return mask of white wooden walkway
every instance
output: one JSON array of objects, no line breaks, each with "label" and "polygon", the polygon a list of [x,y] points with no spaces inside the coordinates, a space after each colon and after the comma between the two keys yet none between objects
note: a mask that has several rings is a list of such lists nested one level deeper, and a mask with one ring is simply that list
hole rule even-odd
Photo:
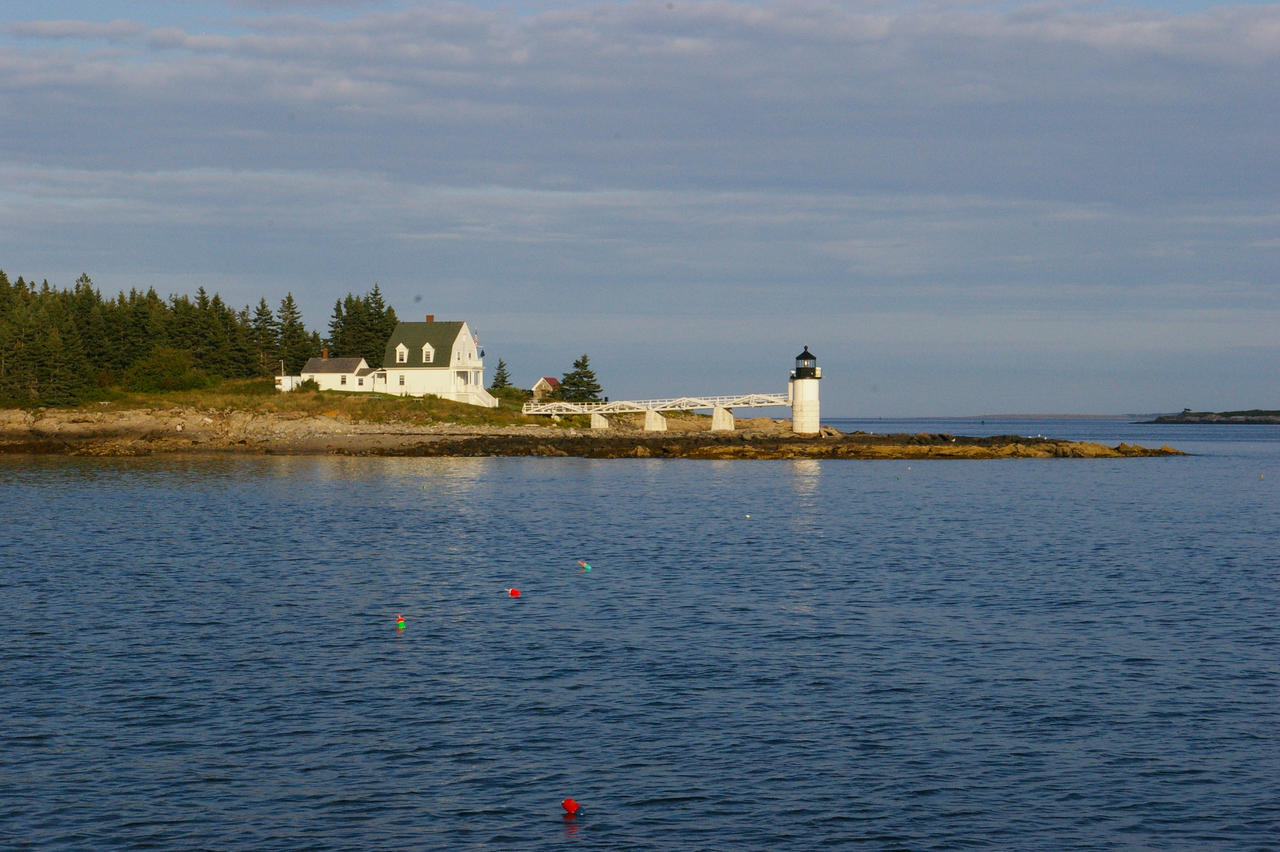
[{"label": "white wooden walkway", "polygon": [[754,393],[722,396],[691,396],[659,399],[600,402],[569,402],[565,401],[527,402],[522,406],[522,413],[551,415],[592,414],[592,428],[609,428],[606,414],[645,413],[645,429],[651,431],[665,431],[666,423],[660,412],[711,409],[713,413],[712,430],[733,430],[732,412],[734,408],[791,406],[788,394]]}]

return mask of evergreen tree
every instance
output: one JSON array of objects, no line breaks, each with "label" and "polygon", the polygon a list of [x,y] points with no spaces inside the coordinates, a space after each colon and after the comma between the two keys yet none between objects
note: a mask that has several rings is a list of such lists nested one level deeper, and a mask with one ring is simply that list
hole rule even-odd
[{"label": "evergreen tree", "polygon": [[279,328],[274,315],[265,298],[261,298],[249,323],[249,339],[255,356],[258,375],[274,375],[278,369],[277,364],[279,360]]},{"label": "evergreen tree", "polygon": [[326,343],[334,357],[346,357],[346,351],[349,347],[348,332],[348,306],[352,298],[349,293],[346,300],[340,299],[336,300],[329,324]]},{"label": "evergreen tree", "polygon": [[491,386],[491,390],[498,390],[510,387],[510,378],[505,360],[499,359],[496,367]]},{"label": "evergreen tree", "polygon": [[156,345],[166,345],[176,350],[194,354],[200,349],[203,335],[199,320],[200,314],[196,304],[186,295],[170,294],[165,317],[165,333],[163,339],[155,341]]},{"label": "evergreen tree", "polygon": [[113,370],[99,356],[106,353],[111,344],[101,295],[93,286],[88,274],[82,274],[75,283],[70,302],[71,321],[74,325],[84,352],[92,353],[93,372],[99,385],[111,384]]},{"label": "evergreen tree", "polygon": [[13,318],[17,302],[15,288],[10,283],[4,272],[0,269],[0,400],[8,397],[7,385],[8,367],[12,357],[14,337],[14,325]]},{"label": "evergreen tree", "polygon": [[363,297],[348,293],[346,297],[336,302],[330,321],[327,342],[333,357],[362,357],[372,367],[381,367],[387,343],[398,321],[393,309],[386,306],[378,285],[376,283],[371,291]]},{"label": "evergreen tree", "polygon": [[76,327],[65,302],[56,292],[42,288],[35,303],[31,305],[20,348],[24,355],[22,378],[24,386],[20,398],[46,405],[69,405],[78,403],[91,385],[90,372]]},{"label": "evergreen tree", "polygon": [[580,358],[574,361],[572,370],[563,374],[560,385],[556,394],[556,398],[566,401],[575,402],[591,402],[600,401],[601,387],[589,365],[589,357],[584,353]]},{"label": "evergreen tree", "polygon": [[135,289],[131,289],[127,297],[122,291],[110,306],[108,323],[110,344],[108,352],[104,353],[107,363],[116,375],[120,375],[133,364],[147,355],[154,346],[166,344],[167,312],[165,306],[153,289],[149,289],[146,294],[141,294]]},{"label": "evergreen tree", "polygon": [[210,375],[221,376],[231,375],[231,358],[229,341],[222,314],[227,310],[218,295],[210,297],[202,285],[198,289],[191,326],[186,329],[188,344],[187,349],[191,352],[196,368]]},{"label": "evergreen tree", "polygon": [[301,314],[291,292],[281,301],[276,319],[280,332],[280,354],[285,363],[285,368],[288,374],[293,375],[300,373],[307,360],[320,354],[321,345],[318,333],[308,334],[302,322]]},{"label": "evergreen tree", "polygon": [[385,304],[379,286],[376,282],[365,299],[365,311],[367,319],[367,336],[361,354],[371,367],[381,367],[387,344],[399,321],[393,309]]},{"label": "evergreen tree", "polygon": [[84,394],[91,387],[90,372],[78,335],[73,325],[66,323],[54,323],[49,326],[42,345],[41,362],[38,369],[39,381],[38,399],[43,405],[74,405],[80,402]]},{"label": "evergreen tree", "polygon": [[228,360],[226,376],[237,378],[248,378],[258,374],[255,354],[249,336],[249,319],[247,307],[240,311],[235,311],[221,301],[216,293],[212,300],[214,313],[218,321],[226,346]]},{"label": "evergreen tree", "polygon": [[26,288],[26,284],[20,276],[15,287],[16,298],[10,314],[6,333],[7,339],[5,349],[7,353],[3,377],[0,381],[0,395],[21,404],[31,404],[39,400],[39,387],[38,366],[42,353],[40,332],[45,319],[37,310],[33,296]]}]

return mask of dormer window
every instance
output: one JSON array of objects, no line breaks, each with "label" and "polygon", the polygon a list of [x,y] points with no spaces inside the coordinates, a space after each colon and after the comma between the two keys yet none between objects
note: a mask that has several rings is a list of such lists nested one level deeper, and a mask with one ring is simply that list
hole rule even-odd
[{"label": "dormer window", "polygon": [[424,364],[431,363],[434,359],[434,348],[428,343],[423,345],[422,350],[422,360]]},{"label": "dormer window", "polygon": [[402,343],[397,345],[395,353],[395,362],[398,364],[403,364],[407,363],[408,348]]}]

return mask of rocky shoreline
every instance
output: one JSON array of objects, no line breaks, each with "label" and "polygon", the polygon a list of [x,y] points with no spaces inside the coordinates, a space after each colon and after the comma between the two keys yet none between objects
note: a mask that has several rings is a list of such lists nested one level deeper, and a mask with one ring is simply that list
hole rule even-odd
[{"label": "rocky shoreline", "polygon": [[423,424],[355,421],[339,416],[174,408],[100,411],[72,410],[0,410],[0,453],[122,457],[172,453],[313,454],[427,457],[521,456],[604,458],[781,459],[793,458],[914,459],[941,458],[1110,458],[1184,455],[1169,446],[1153,449],[1127,444],[1111,447],[1093,443],[1013,436],[979,438],[941,434],[885,435],[857,432],[847,434],[825,427],[820,436],[804,437],[791,434],[789,422],[764,418],[741,420],[734,432],[710,432],[701,421],[674,422],[670,432],[645,432],[628,424],[602,432],[551,425],[472,426],[444,423]]}]

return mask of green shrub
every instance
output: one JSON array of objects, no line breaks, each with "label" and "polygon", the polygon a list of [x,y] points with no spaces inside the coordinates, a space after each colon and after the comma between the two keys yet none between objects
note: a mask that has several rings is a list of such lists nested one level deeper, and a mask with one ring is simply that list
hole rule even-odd
[{"label": "green shrub", "polygon": [[188,352],[167,347],[156,347],[146,358],[138,362],[125,373],[124,385],[128,390],[146,392],[199,389],[207,387],[212,383],[210,378],[195,368],[192,355]]}]

